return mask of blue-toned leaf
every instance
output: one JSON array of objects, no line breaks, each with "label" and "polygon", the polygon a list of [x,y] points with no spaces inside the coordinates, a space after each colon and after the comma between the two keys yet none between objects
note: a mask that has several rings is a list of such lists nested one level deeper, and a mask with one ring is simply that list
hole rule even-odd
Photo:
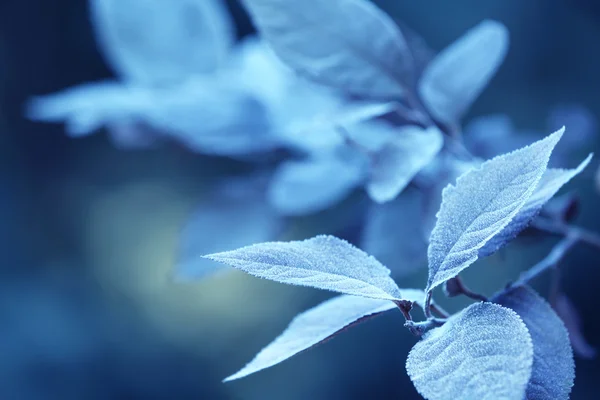
[{"label": "blue-toned leaf", "polygon": [[405,126],[396,130],[394,139],[372,156],[370,175],[366,188],[369,195],[375,202],[382,203],[392,200],[406,187],[417,173],[433,160],[443,146],[443,134],[435,127],[425,129],[414,126]]},{"label": "blue-toned leaf", "polygon": [[397,277],[407,275],[426,265],[427,243],[421,232],[422,217],[420,193],[409,190],[399,195],[396,199],[384,204],[372,204],[369,210],[361,238],[361,248],[365,251],[379,260],[392,271],[392,276]]},{"label": "blue-toned leaf", "polygon": [[443,122],[456,123],[463,115],[487,85],[504,59],[508,48],[508,32],[505,26],[496,21],[486,20],[471,29],[464,35],[441,52],[430,62],[424,71],[420,81],[418,89],[422,100],[433,117]]},{"label": "blue-toned leaf", "polygon": [[331,0],[327,1],[315,0],[298,1],[276,0],[244,0],[246,5],[259,31],[272,46],[276,54],[287,64],[302,75],[309,77],[318,82],[326,84],[351,94],[372,98],[399,98],[404,92],[408,77],[412,72],[412,59],[400,30],[387,15],[370,2],[365,0]]},{"label": "blue-toned leaf", "polygon": [[222,63],[234,39],[235,33],[223,0],[176,0],[164,1],[128,0],[92,0],[90,7],[93,26],[101,49],[108,62],[122,79],[132,82],[151,85],[178,82],[192,74],[211,72],[217,69]]},{"label": "blue-toned leaf", "polygon": [[56,93],[32,98],[26,105],[25,114],[30,120],[48,122],[64,122],[66,126],[66,131],[69,136],[76,137],[88,135],[110,124],[128,123],[132,121],[139,121],[147,111],[146,106],[151,104],[154,98],[153,92],[144,88],[123,84],[113,81],[103,81],[101,82],[87,83],[60,91]]},{"label": "blue-toned leaf", "polygon": [[261,175],[242,178],[232,179],[220,184],[199,203],[185,224],[180,235],[180,245],[175,274],[178,280],[185,281],[201,279],[223,268],[223,264],[201,257],[205,254],[217,252],[265,241],[274,240],[281,229],[282,222],[274,210],[266,203],[264,193],[266,183]]},{"label": "blue-toned leaf", "polygon": [[335,154],[324,154],[319,157],[296,161],[288,161],[282,164],[275,173],[268,191],[268,200],[282,215],[297,216],[315,213],[331,207],[345,198],[363,182],[365,173],[364,169],[360,161],[353,158],[339,157]]},{"label": "blue-toned leaf", "polygon": [[569,170],[559,169],[549,169],[545,172],[532,195],[527,200],[523,206],[504,229],[498,233],[485,244],[479,251],[479,257],[484,257],[492,254],[516,237],[520,232],[528,226],[531,221],[540,211],[546,202],[552,198],[560,189],[564,185],[581,172],[591,161],[592,155],[590,154],[577,168]]},{"label": "blue-toned leaf", "polygon": [[478,303],[470,306],[451,318],[441,327],[432,329],[411,350],[406,363],[407,372],[419,393],[428,400],[488,399],[523,400],[532,369],[533,355],[533,345],[526,326],[521,319],[514,311],[492,303]]},{"label": "blue-toned leaf", "polygon": [[560,293],[553,302],[553,306],[558,316],[560,317],[568,331],[570,342],[574,352],[579,357],[586,359],[592,359],[596,357],[597,351],[586,339],[582,331],[582,322],[579,312],[569,298],[564,294]]},{"label": "blue-toned leaf", "polygon": [[428,291],[456,275],[477,260],[479,251],[487,242],[504,229],[521,209],[531,196],[545,171],[552,151],[562,136],[564,128],[546,138],[520,150],[497,157],[482,164],[480,168],[472,170],[458,178],[455,186],[450,185],[443,190],[441,207],[437,215],[437,223],[432,232],[428,251],[429,267]]},{"label": "blue-toned leaf", "polygon": [[392,300],[402,298],[399,289],[389,275],[390,271],[375,259],[347,242],[332,236],[321,235],[302,241],[261,243],[231,251],[205,256],[209,259],[229,265],[255,276],[284,283],[311,287],[359,296]]},{"label": "blue-toned leaf", "polygon": [[144,117],[150,125],[166,133],[174,139],[183,143],[192,150],[207,154],[230,156],[238,156],[269,151],[281,145],[281,141],[273,134],[267,114],[261,103],[247,93],[220,79],[197,77],[184,82],[184,84],[157,92],[155,99]]},{"label": "blue-toned leaf", "polygon": [[564,324],[547,302],[529,287],[518,287],[493,299],[494,302],[515,311],[521,318],[527,327],[533,343],[533,364],[531,377],[527,387],[527,399],[534,400],[567,400],[573,384],[575,375],[575,368],[572,350],[569,341],[569,336]]},{"label": "blue-toned leaf", "polygon": [[238,379],[280,363],[297,354],[324,342],[338,334],[349,327],[397,307],[393,302],[386,300],[371,299],[348,295],[342,295],[333,298],[296,316],[284,332],[265,348],[259,352],[257,356],[241,370],[225,379],[226,382]]}]

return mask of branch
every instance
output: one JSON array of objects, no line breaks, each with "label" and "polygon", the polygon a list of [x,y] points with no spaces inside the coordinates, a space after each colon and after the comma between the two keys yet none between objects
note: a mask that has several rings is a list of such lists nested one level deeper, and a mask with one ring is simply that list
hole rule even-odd
[{"label": "branch", "polygon": [[532,227],[541,231],[552,234],[562,236],[576,236],[578,240],[591,246],[600,249],[600,235],[594,232],[592,232],[580,227],[558,222],[554,222],[551,220],[544,218],[538,218],[532,222]]},{"label": "branch", "polygon": [[508,285],[505,292],[515,287],[526,285],[532,280],[547,270],[556,267],[559,262],[564,258],[567,253],[580,239],[576,234],[572,233],[568,235],[555,246],[545,258],[533,266],[528,270],[522,273],[517,281]]}]

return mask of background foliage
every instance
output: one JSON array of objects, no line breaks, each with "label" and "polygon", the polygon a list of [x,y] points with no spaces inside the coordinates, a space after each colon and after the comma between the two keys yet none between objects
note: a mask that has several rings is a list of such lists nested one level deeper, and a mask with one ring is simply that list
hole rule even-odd
[{"label": "background foliage", "polygon": [[[62,126],[30,123],[22,118],[23,102],[32,95],[49,93],[80,83],[112,76],[98,51],[88,18],[86,0],[1,0],[0,5],[0,135],[2,158],[0,212],[4,221],[0,230],[3,256],[0,284],[0,346],[3,350],[0,362],[0,397],[25,399],[150,398],[264,399],[345,398],[419,398],[404,370],[405,355],[415,342],[397,317],[385,316],[351,330],[317,351],[306,353],[277,367],[240,382],[224,385],[219,382],[253,356],[258,349],[282,331],[293,316],[330,296],[310,289],[287,287],[234,273],[194,284],[179,285],[171,280],[180,229],[208,186],[224,171],[241,172],[246,164],[195,155],[176,144],[141,152],[117,151],[103,134],[76,140],[64,136]],[[590,0],[468,1],[429,0],[418,3],[387,0],[375,2],[426,39],[432,48],[441,49],[484,18],[501,20],[511,31],[511,47],[503,67],[465,118],[505,111],[520,129],[545,131],[547,111],[562,102],[583,104],[600,117],[600,53],[595,49],[600,38],[600,7]],[[594,250],[579,246],[565,261],[564,288],[584,317],[584,333],[597,347],[599,299],[594,297],[599,274]],[[503,280],[539,260],[553,244],[521,238],[516,247],[485,260],[488,265],[465,273],[465,280],[477,287]],[[583,204],[577,223],[598,231],[600,216],[592,172],[596,163],[569,187],[579,193]],[[578,360],[573,399],[585,399],[598,391],[599,361]],[[307,218],[290,236],[306,237],[319,232],[322,215]],[[241,37],[252,31],[248,20],[238,3],[229,2]],[[423,270],[403,286],[417,286],[425,280]],[[459,308],[461,300],[452,300],[446,307]],[[598,143],[583,152],[598,151]],[[535,285],[545,291],[543,278]]]}]

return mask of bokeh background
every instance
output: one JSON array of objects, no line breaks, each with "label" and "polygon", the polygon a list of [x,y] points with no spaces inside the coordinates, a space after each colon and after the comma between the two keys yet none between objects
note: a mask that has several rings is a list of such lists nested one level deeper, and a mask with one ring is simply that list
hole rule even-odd
[{"label": "bokeh background", "polygon": [[[222,385],[221,380],[244,365],[256,352],[280,333],[295,314],[331,296],[326,293],[263,281],[234,272],[193,284],[179,284],[171,280],[181,227],[206,187],[224,169],[245,167],[243,163],[201,156],[174,144],[143,151],[116,150],[103,133],[76,140],[64,135],[63,126],[31,123],[23,118],[23,104],[30,96],[49,93],[77,84],[113,76],[97,48],[89,20],[87,0],[0,0],[0,398],[5,399],[372,399],[419,399],[404,369],[404,359],[415,340],[402,326],[403,318],[395,311],[349,330],[336,339],[281,364],[240,381]],[[378,5],[422,35],[434,49],[441,49],[484,18],[494,18],[506,24],[511,34],[511,47],[503,67],[468,115],[507,112],[521,129],[544,129],[548,110],[557,103],[574,102],[585,106],[600,119],[600,4],[593,0],[454,0],[378,0]],[[600,346],[599,251],[580,246],[564,261],[564,289],[584,317],[583,330],[592,345]],[[502,283],[542,257],[554,241],[523,238],[464,275],[469,284],[489,294]],[[578,191],[582,206],[576,223],[600,232],[599,194],[594,185],[596,162],[569,186]],[[573,399],[593,399],[600,390],[600,360],[578,360]],[[249,19],[236,1],[228,1],[241,37],[253,31]],[[295,235],[302,238],[319,232],[318,216],[308,220]],[[400,286],[423,287],[425,272],[403,281]],[[535,286],[545,293],[548,279],[539,279]],[[461,299],[447,303],[449,309],[465,304]],[[598,143],[582,152],[597,151]]]}]

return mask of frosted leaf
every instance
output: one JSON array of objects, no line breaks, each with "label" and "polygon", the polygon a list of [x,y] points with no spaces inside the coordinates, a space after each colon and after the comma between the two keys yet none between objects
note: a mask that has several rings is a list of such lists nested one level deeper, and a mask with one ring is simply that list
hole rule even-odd
[{"label": "frosted leaf", "polygon": [[332,236],[321,235],[302,241],[260,243],[231,251],[209,255],[206,258],[229,265],[255,276],[283,283],[305,286],[359,296],[391,300],[402,298],[396,283],[389,277],[390,271],[375,259],[347,242]]},{"label": "frosted leaf", "polygon": [[230,249],[275,239],[281,228],[282,222],[275,211],[266,202],[264,196],[264,184],[261,176],[253,176],[243,178],[233,179],[223,182],[210,193],[206,198],[202,199],[185,223],[180,235],[180,245],[176,270],[177,279],[183,281],[202,279],[225,267],[222,264],[203,258],[202,255]]},{"label": "frosted leaf", "polygon": [[363,96],[367,98],[399,98],[404,92],[407,79],[412,73],[411,56],[401,32],[389,17],[368,0],[331,0],[327,1],[315,0],[296,1],[278,0],[245,0],[244,2],[259,31],[270,44],[277,55],[294,70],[318,82],[326,84],[353,95]]},{"label": "frosted leaf", "polygon": [[352,159],[341,158],[334,154],[325,154],[319,157],[295,161],[287,161],[280,165],[274,175],[268,191],[268,200],[281,214],[291,216],[305,215],[315,213],[331,207],[345,198],[363,182],[365,173],[360,163],[354,163]]},{"label": "frosted leaf", "polygon": [[493,299],[494,302],[513,310],[521,317],[527,328],[531,337],[533,345],[533,364],[531,378],[527,387],[527,399],[544,400],[567,400],[573,384],[575,375],[575,368],[572,350],[569,341],[569,336],[563,323],[548,303],[529,287],[518,287],[507,293]]},{"label": "frosted leaf", "polygon": [[427,108],[434,118],[446,123],[455,123],[459,120],[487,85],[504,59],[508,48],[508,32],[505,26],[496,21],[486,20],[477,25],[437,55],[428,65],[424,71],[419,84],[418,90],[422,100]]},{"label": "frosted leaf", "polygon": [[396,308],[395,304],[389,300],[370,299],[347,295],[341,295],[324,302],[319,305],[296,316],[283,333],[265,348],[259,352],[257,356],[241,370],[225,379],[227,381],[238,379],[275,365],[301,352],[311,348],[330,339],[346,329],[365,320],[376,316],[386,311]]},{"label": "frosted leaf", "polygon": [[234,40],[235,32],[224,2],[220,0],[175,0],[163,1],[127,0],[91,0],[90,5],[91,21],[102,52],[117,74],[124,80],[145,85],[159,85],[178,82],[193,74],[213,72],[221,65]]},{"label": "frosted leaf", "polygon": [[544,204],[554,196],[561,188],[564,185],[581,172],[591,161],[592,155],[589,155],[577,168],[568,170],[562,169],[549,169],[545,172],[532,195],[527,200],[523,206],[504,229],[487,242],[479,251],[479,257],[485,257],[495,252],[517,236],[520,232],[528,226],[530,222],[540,211]]},{"label": "frosted leaf", "polygon": [[395,129],[389,128],[396,131],[396,136],[379,151],[371,156],[371,172],[366,187],[368,194],[375,202],[382,203],[392,200],[406,187],[417,173],[433,160],[443,146],[443,134],[435,127],[425,129],[414,126],[408,126]]},{"label": "frosted leaf", "polygon": [[426,291],[430,290],[459,273],[477,260],[479,250],[491,239],[505,228],[530,198],[545,171],[552,151],[563,134],[564,128],[529,146],[511,153],[499,156],[482,164],[480,168],[472,170],[458,178],[455,186],[450,185],[443,190],[441,207],[437,215],[437,223],[432,232],[428,249],[429,269],[429,277]]},{"label": "frosted leaf", "polygon": [[426,333],[410,352],[406,364],[408,374],[419,393],[428,400],[489,399],[522,400],[532,371],[533,348],[530,336],[524,323],[514,311],[492,303],[475,303],[451,318],[442,326]]}]

